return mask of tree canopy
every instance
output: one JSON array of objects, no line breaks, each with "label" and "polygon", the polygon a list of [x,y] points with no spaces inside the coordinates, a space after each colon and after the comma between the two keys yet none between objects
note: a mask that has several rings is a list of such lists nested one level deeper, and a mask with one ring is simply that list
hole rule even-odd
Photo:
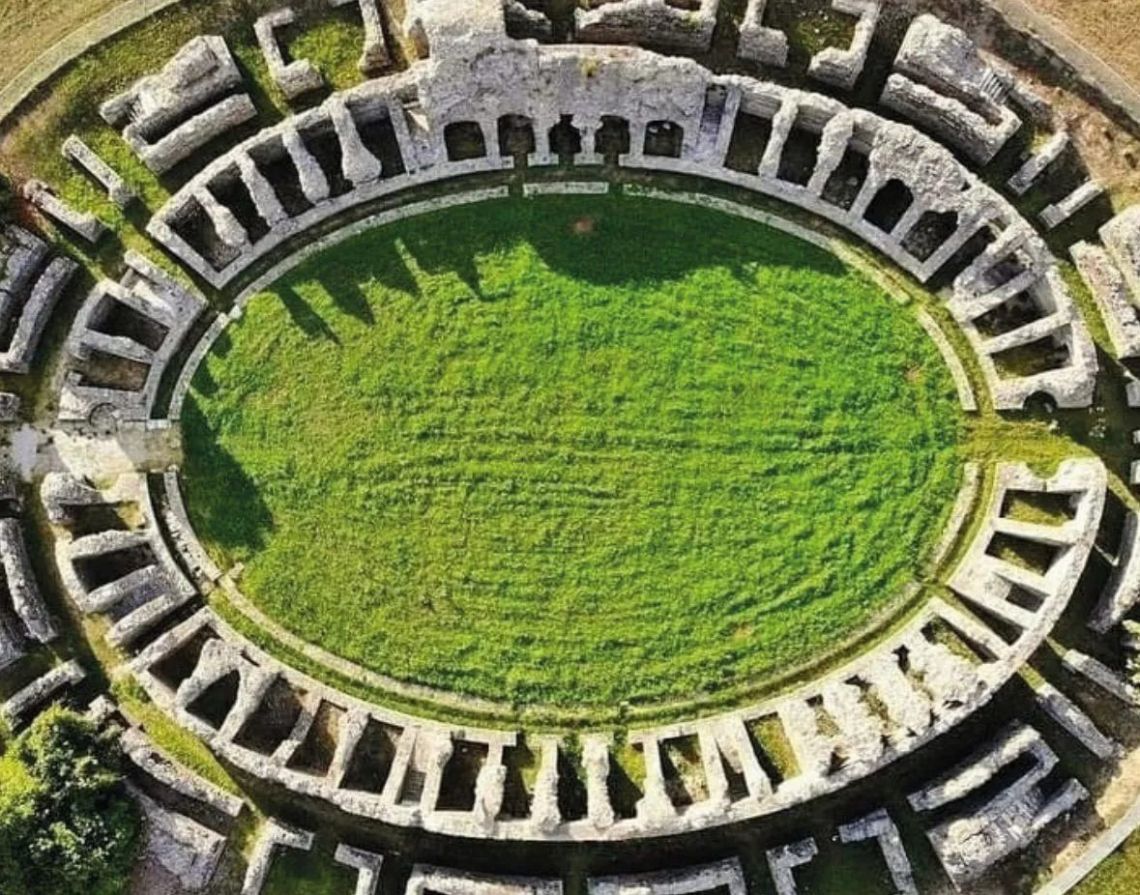
[{"label": "tree canopy", "polygon": [[62,892],[82,892],[86,895],[118,895],[126,890],[141,837],[141,816],[123,784],[117,742],[111,734],[100,732],[92,722],[68,710],[54,707],[43,714],[22,734],[12,741],[0,761],[0,892],[27,895],[57,895]]}]

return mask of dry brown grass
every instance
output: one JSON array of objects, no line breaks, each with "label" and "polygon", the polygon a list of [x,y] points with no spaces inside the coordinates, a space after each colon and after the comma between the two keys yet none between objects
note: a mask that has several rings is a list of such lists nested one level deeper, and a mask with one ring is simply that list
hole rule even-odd
[{"label": "dry brown grass", "polygon": [[1096,54],[1140,88],[1140,4],[1135,0],[1027,0],[1030,4],[1054,18],[1068,30],[1070,34],[1088,50]]},{"label": "dry brown grass", "polygon": [[0,44],[5,50],[0,56],[0,85],[9,81],[41,53],[84,24],[119,4],[121,0],[0,0]]}]

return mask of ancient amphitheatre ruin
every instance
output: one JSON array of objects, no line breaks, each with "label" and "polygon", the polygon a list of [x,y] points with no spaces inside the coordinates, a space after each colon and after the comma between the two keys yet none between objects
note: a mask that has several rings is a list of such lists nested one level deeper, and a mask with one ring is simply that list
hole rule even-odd
[{"label": "ancient amphitheatre ruin", "polygon": [[1129,12],[1104,2],[1104,46],[1091,42],[1087,16],[1066,22],[1014,0],[307,0],[92,3],[88,19],[0,3],[0,36],[19,43],[0,71],[0,418],[4,431],[0,504],[0,891],[43,870],[18,875],[4,789],[43,719],[73,712],[107,744],[116,789],[140,821],[128,867],[92,894],[724,895],[1133,892],[1140,883],[1140,88],[1119,48]]}]

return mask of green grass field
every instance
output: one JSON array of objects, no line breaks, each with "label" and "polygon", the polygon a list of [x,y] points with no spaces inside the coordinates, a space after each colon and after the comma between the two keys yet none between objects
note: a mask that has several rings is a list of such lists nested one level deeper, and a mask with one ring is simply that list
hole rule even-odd
[{"label": "green grass field", "polygon": [[960,425],[948,372],[916,322],[880,291],[815,247],[742,220],[662,203],[624,199],[508,200],[442,213],[364,234],[305,263],[250,306],[201,369],[184,416],[188,507],[200,536],[224,564],[245,563],[241,586],[251,599],[305,639],[386,674],[451,690],[523,704],[601,706],[694,697],[778,673],[836,646],[881,614],[912,577],[957,491]]}]

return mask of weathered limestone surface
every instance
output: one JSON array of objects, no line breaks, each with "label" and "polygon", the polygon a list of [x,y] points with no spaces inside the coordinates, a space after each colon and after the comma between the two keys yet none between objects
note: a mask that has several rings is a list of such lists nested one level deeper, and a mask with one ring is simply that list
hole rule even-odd
[{"label": "weathered limestone surface", "polygon": [[809,75],[819,80],[847,90],[853,89],[864,68],[882,8],[882,0],[833,0],[832,7],[835,11],[858,17],[850,47],[844,49],[828,47],[815,54],[809,63]]},{"label": "weathered limestone surface", "polygon": [[[998,618],[1026,636],[1036,639],[1042,630],[1051,630],[1070,599],[1091,553],[1104,508],[1107,484],[1107,473],[1100,460],[1070,460],[1063,463],[1051,479],[1041,479],[1023,464],[1004,464],[999,466],[987,519],[949,584],[960,596]],[[1024,522],[1001,515],[1010,492],[1028,492],[1067,495],[1074,511],[1073,518],[1056,525]],[[988,549],[998,536],[1057,549],[1050,566],[1042,572],[1033,570],[989,554]],[[1018,595],[1026,591],[1041,602],[1036,610],[1028,608]]]},{"label": "weathered limestone surface", "polygon": [[766,857],[777,895],[796,895],[797,889],[793,872],[794,868],[810,862],[818,853],[818,848],[813,838],[808,838],[794,843],[767,850]]},{"label": "weathered limestone surface", "polygon": [[54,194],[44,182],[35,179],[25,182],[22,192],[24,196],[51,220],[93,245],[99,242],[108,231],[106,225],[89,212],[80,212]]},{"label": "weathered limestone surface", "polygon": [[[48,473],[41,486],[41,497],[50,520],[62,530],[57,531],[56,557],[65,590],[81,612],[104,614],[112,624],[105,637],[113,646],[127,646],[169,614],[193,599],[197,593],[174,560],[156,523],[157,518],[144,475],[121,475],[110,487],[99,490],[65,473]],[[137,528],[129,530],[108,530],[73,535],[74,509],[82,507],[120,507],[126,505],[136,507]],[[80,563],[94,563],[105,560],[112,571],[105,582],[90,588],[78,567]]]},{"label": "weathered limestone surface", "polygon": [[1056,133],[1034,154],[1018,170],[1009,180],[1008,187],[1018,196],[1024,195],[1038,180],[1050,166],[1054,164],[1071,144],[1071,140],[1067,131],[1061,130]]},{"label": "weathered limestone surface", "polygon": [[361,12],[365,33],[362,54],[358,62],[358,67],[363,74],[374,73],[386,67],[392,62],[384,36],[378,0],[329,0],[331,6],[335,8],[356,2]]},{"label": "weathered limestone surface", "polygon": [[[541,45],[507,39],[500,0],[466,6],[419,0],[408,9],[409,30],[425,47],[427,58],[401,74],[369,81],[256,136],[212,163],[173,197],[148,225],[149,234],[218,288],[287,239],[352,207],[417,184],[510,166],[515,162],[500,137],[518,129],[528,138],[530,165],[553,164],[565,151],[557,135],[572,129],[580,146],[573,163],[596,164],[607,154],[619,164],[711,178],[776,197],[843,226],[926,282],[975,237],[989,232],[995,240],[955,282],[951,308],[977,354],[998,409],[1018,409],[1035,393],[1047,394],[1061,407],[1088,406],[1097,367],[1095,349],[1046,245],[1000,195],[980,181],[944,149],[912,129],[826,98],[739,76],[715,76],[692,61],[628,48]],[[297,134],[334,125],[343,148],[343,174],[355,189],[331,199],[323,176]],[[757,171],[748,173],[725,166],[738,113],[769,119],[773,132]],[[254,240],[209,194],[215,179],[231,177],[236,166],[268,231]],[[310,207],[287,215],[257,170],[259,158],[280,155],[284,145]],[[818,158],[806,184],[787,179],[781,170],[782,154],[794,130],[819,137]],[[844,205],[832,198],[828,187],[846,153],[864,155],[869,169],[853,200]],[[866,218],[876,197],[899,182],[910,193],[910,205],[889,231]],[[1032,305],[1026,323],[994,337],[974,323],[996,307],[1015,301]],[[1041,346],[1042,370],[1032,375],[1011,375],[1005,367],[1007,354],[1028,345]],[[358,132],[379,122],[389,130],[391,147],[382,165]],[[1001,277],[1014,266],[1020,271],[1012,282]],[[214,229],[213,235],[201,230],[201,219]]]},{"label": "weathered limestone surface", "polygon": [[1093,720],[1086,715],[1075,703],[1050,684],[1044,683],[1036,689],[1036,702],[1046,713],[1098,758],[1105,762],[1120,756],[1122,749],[1120,745],[1100,731]]},{"label": "weathered limestone surface", "polygon": [[[681,832],[766,814],[837,789],[931,740],[983,705],[1048,632],[1044,625],[1011,648],[981,623],[935,600],[909,627],[874,652],[795,694],[747,709],[691,723],[628,733],[644,750],[647,772],[641,804],[634,818],[617,818],[606,786],[612,743],[602,736],[587,737],[582,744],[582,776],[587,796],[586,817],[564,820],[558,806],[558,738],[542,738],[529,818],[499,817],[504,785],[503,750],[514,742],[515,733],[425,727],[424,721],[356,702],[282,666],[243,641],[205,608],[146,648],[133,663],[134,673],[155,702],[208,744],[229,764],[300,793],[326,799],[349,813],[389,823],[406,824],[453,835],[515,839],[614,839]],[[271,687],[286,683],[304,706],[293,732],[274,749],[258,751],[234,739],[255,716]],[[344,787],[344,770],[351,764],[369,718],[390,728],[397,746],[381,793],[364,793]],[[801,770],[774,790],[745,725],[766,717],[779,718]],[[471,811],[435,810],[451,755],[464,741],[484,744],[486,759],[473,782]],[[300,773],[289,767],[289,758],[301,747],[322,704],[343,712],[331,765],[323,775]],[[660,752],[676,739],[695,739],[703,773],[702,795],[690,804],[674,806]],[[220,678],[236,672],[239,692],[229,715],[215,727],[194,714],[193,702]],[[176,691],[150,670],[192,640],[212,637]],[[931,635],[935,622],[977,651],[977,662],[967,661]],[[816,722],[816,711],[828,712],[838,733],[823,737]],[[746,783],[747,795],[729,793],[728,770]]]},{"label": "weathered limestone surface", "polygon": [[683,895],[724,890],[729,895],[747,895],[748,890],[740,863],[734,858],[725,861],[704,865],[654,873],[591,878],[588,882],[589,895]]},{"label": "weathered limestone surface", "polygon": [[59,690],[70,685],[75,685],[85,677],[85,672],[76,660],[71,660],[55,667],[11,696],[0,708],[0,712],[10,727],[14,727],[21,721],[27,719],[30,713],[52,697]]},{"label": "weathered limestone surface", "polygon": [[1074,673],[1084,677],[1106,693],[1133,709],[1140,709],[1140,688],[1098,660],[1073,649],[1069,649],[1062,658],[1064,667]]},{"label": "weathered limestone surface", "polygon": [[357,870],[358,874],[354,895],[374,895],[378,890],[380,879],[379,875],[383,860],[382,855],[350,846],[344,843],[339,843],[334,856],[337,862]]},{"label": "weathered limestone surface", "polygon": [[405,895],[491,895],[561,895],[562,885],[560,880],[515,876],[495,876],[472,873],[429,865],[418,864],[414,866],[405,890]]},{"label": "weathered limestone surface", "polygon": [[986,62],[981,56],[976,45],[961,29],[948,25],[931,15],[921,15],[911,24],[895,61],[895,73],[889,79],[880,100],[889,108],[914,120],[959,148],[981,164],[989,162],[1021,126],[1019,117],[1004,104],[1013,84],[1013,75]]},{"label": "weathered limestone surface", "polygon": [[1119,267],[1127,282],[1134,298],[1140,296],[1140,205],[1133,205],[1123,211],[1103,226],[1100,231],[1101,240]]},{"label": "weathered limestone surface", "polygon": [[9,225],[0,234],[0,328],[11,330],[11,337],[5,349],[0,352],[0,372],[27,373],[48,321],[59,299],[78,267],[70,258],[53,257],[46,242],[18,225]]},{"label": "weathered limestone surface", "polygon": [[[1041,391],[1063,406],[1088,406],[1095,377],[1095,351],[1045,245],[1002,197],[981,182],[944,149],[912,129],[824,97],[737,76],[716,77],[689,59],[659,57],[633,48],[546,46],[506,38],[502,0],[459,5],[441,0],[417,0],[408,4],[408,31],[426,58],[404,73],[364,83],[251,138],[202,170],[151,220],[150,233],[207,280],[221,286],[283,242],[350,208],[410,186],[513,166],[510,130],[529,132],[528,165],[547,165],[569,152],[575,164],[608,163],[713,179],[782,199],[842,225],[926,282],[983,230],[994,240],[954,283],[949,308],[977,353],[999,409],[1017,407]],[[838,789],[929,742],[981,707],[1041,643],[1068,597],[1059,571],[1053,591],[1011,646],[978,620],[936,601],[895,637],[829,677],[775,700],[689,724],[630,731],[647,757],[647,775],[635,818],[618,818],[606,787],[612,747],[602,736],[583,743],[581,772],[587,795],[586,817],[563,819],[559,806],[559,742],[544,740],[528,818],[501,817],[504,749],[515,733],[448,728],[365,705],[310,681],[254,649],[205,609],[156,640],[132,665],[153,700],[232,765],[299,794],[325,799],[351,815],[453,835],[507,839],[595,840],[673,834],[768,814]],[[365,729],[377,723],[389,730],[394,756],[379,794],[344,785]],[[745,727],[763,718],[779,724],[801,764],[798,772],[773,787]],[[239,733],[283,686],[299,703],[294,728],[275,745],[253,748]],[[471,785],[471,811],[437,809],[452,755],[471,744],[485,747],[486,758]],[[738,113],[767,120],[772,134],[755,172],[725,165]],[[695,800],[678,804],[662,753],[677,736],[695,739],[700,760]],[[1033,376],[1001,376],[993,356],[1040,340],[1068,350],[1068,358]],[[326,772],[304,773],[290,766],[320,716],[334,718],[335,753]],[[349,192],[335,198],[305,136],[318,130],[336,133]],[[269,233],[256,238],[218,198],[216,180],[237,173]],[[1038,317],[994,339],[984,335],[974,321],[1014,299],[1032,306]],[[239,679],[236,703],[216,727],[195,713],[195,701],[229,674]],[[152,669],[199,635],[211,638],[180,685],[165,684]],[[783,172],[785,149],[794,133],[818,140],[818,159],[802,183]],[[863,157],[868,171],[845,206],[828,189],[848,151]],[[871,222],[868,209],[897,180],[912,200],[889,227]],[[286,162],[293,196],[304,195],[309,208],[288,211],[265,171],[267,158]],[[1087,556],[1084,525],[1061,526],[1068,566],[1082,569]],[[1099,516],[1091,472],[1077,518]],[[966,647],[954,651],[931,633],[936,624]],[[746,782],[747,796],[728,791],[728,770]],[[568,128],[576,134],[578,150],[556,144]],[[946,233],[923,234],[933,214]],[[211,237],[196,237],[194,220],[205,220]],[[377,150],[375,133],[387,133],[385,152]],[[1001,531],[1034,539],[1038,531]]]},{"label": "weathered limestone surface", "polygon": [[1082,278],[1091,292],[1107,328],[1114,353],[1120,358],[1125,359],[1140,356],[1140,310],[1134,302],[1128,284],[1119,268],[1105,249],[1093,243],[1079,242],[1070,247],[1070,254]]},{"label": "weathered limestone surface", "polygon": [[145,855],[156,862],[177,879],[180,885],[188,892],[198,892],[206,888],[215,875],[226,846],[226,838],[188,817],[163,807],[136,788],[132,787],[132,794],[142,809],[145,822]]},{"label": "weathered limestone surface", "polygon": [[248,865],[240,895],[260,895],[268,875],[276,851],[283,848],[290,848],[308,852],[312,848],[314,837],[312,832],[298,830],[270,817],[263,826]]},{"label": "weathered limestone surface", "polygon": [[1105,188],[1100,184],[1094,181],[1087,181],[1069,194],[1041,211],[1040,218],[1047,230],[1052,230],[1069,219],[1104,194]]},{"label": "weathered limestone surface", "polygon": [[[310,796],[324,798],[348,812],[377,820],[478,837],[494,832],[487,826],[498,817],[505,781],[503,749],[516,743],[517,734],[434,724],[354,700],[282,665],[246,643],[207,609],[203,609],[159,638],[134,659],[133,670],[156,703],[205,742],[227,762],[251,774]],[[372,722],[389,729],[398,742],[381,792],[365,792],[344,785],[345,772],[354,759],[365,729]],[[256,748],[240,736],[248,723],[252,724],[273,690],[280,693],[283,686],[299,704],[311,706],[298,714],[294,732],[270,748]],[[474,808],[466,811],[436,808],[451,754],[469,744],[485,747],[487,758],[473,786]],[[318,776],[292,768],[290,758],[303,746],[320,707],[339,713],[335,753],[328,769]],[[233,674],[238,680],[238,693],[224,720],[216,727],[196,714],[196,701],[217,682]],[[174,690],[150,670],[164,658],[179,652],[191,639],[208,637],[187,677]],[[515,825],[529,831],[536,820],[519,821]]]},{"label": "weathered limestone surface", "polygon": [[[163,510],[163,521],[169,537],[188,570],[198,584],[208,587],[216,585],[223,575],[194,534],[181,492],[178,467],[172,467],[164,472],[165,506]],[[172,418],[177,418],[177,414],[171,413]]]},{"label": "weathered limestone surface", "polygon": [[966,524],[969,520],[971,510],[978,495],[982,481],[982,468],[978,462],[968,462],[963,469],[963,482],[951,512],[950,518],[942,535],[933,550],[927,568],[936,569],[944,562],[958,541]]},{"label": "weathered limestone surface", "polygon": [[110,199],[120,208],[126,208],[138,198],[136,194],[118,173],[78,136],[72,134],[64,142],[60,150],[65,158],[71,160],[85,171],[105,189]]},{"label": "weathered limestone surface", "polygon": [[541,755],[532,798],[531,816],[535,829],[541,833],[552,833],[562,821],[558,798],[558,784],[559,776],[558,763],[560,742],[557,737],[547,736],[539,741]]},{"label": "weathered limestone surface", "polygon": [[319,71],[309,60],[297,59],[287,62],[275,32],[294,23],[297,16],[291,7],[283,7],[266,14],[257,19],[254,26],[255,33],[271,77],[288,99],[292,100],[304,94],[320,90],[325,82]]},{"label": "weathered limestone surface", "polygon": [[787,36],[780,30],[764,26],[763,19],[769,0],[749,0],[740,29],[740,38],[738,46],[738,54],[740,58],[749,61],[781,68],[786,67],[789,49]]},{"label": "weathered limestone surface", "polygon": [[1071,248],[1070,252],[1086,284],[1092,293],[1108,329],[1113,348],[1119,358],[1140,357],[1140,310],[1136,307],[1140,299],[1140,204],[1124,210],[1101,228],[1099,235],[1104,247],[1089,243],[1078,243]]},{"label": "weathered limestone surface", "polygon": [[1140,599],[1140,515],[1130,509],[1125,516],[1121,537],[1121,543],[1113,564],[1113,570],[1089,621],[1089,627],[1101,635],[1121,622]]},{"label": "weathered limestone surface", "polygon": [[170,790],[191,801],[202,803],[220,814],[236,819],[241,813],[245,803],[241,798],[223,790],[183,765],[162,750],[139,728],[128,728],[121,734],[120,741],[124,754],[140,771]]},{"label": "weathered limestone surface", "polygon": [[[954,885],[961,890],[1000,860],[1029,846],[1043,829],[1088,797],[1088,793],[1078,781],[1070,779],[1048,794],[1041,784],[1057,766],[1058,758],[1036,731],[1016,721],[998,736],[994,743],[980,750],[958,766],[909,796],[910,805],[918,812],[928,812],[956,803],[957,812],[927,831],[927,836]],[[983,804],[970,803],[970,797],[1015,762],[1032,759],[1032,766]]]},{"label": "weathered limestone surface", "polygon": [[897,895],[918,895],[918,890],[915,883],[911,866],[897,828],[885,809],[880,809],[857,820],[839,827],[839,836],[843,843],[864,841],[870,839],[877,840],[887,865]]},{"label": "weathered limestone surface", "polygon": [[707,51],[711,44],[719,0],[701,0],[697,9],[682,8],[666,0],[593,0],[586,6],[575,9],[575,27],[577,40],[583,43],[630,43],[661,47],[679,51],[697,53]]},{"label": "weathered limestone surface", "polygon": [[[120,422],[145,420],[150,417],[161,377],[167,364],[205,306],[205,300],[200,294],[174,279],[136,252],[128,251],[125,258],[128,269],[118,282],[103,280],[95,286],[79,311],[66,342],[66,350],[71,358],[71,367],[60,395],[59,420],[66,422],[89,422],[96,412],[107,412]],[[109,335],[104,332],[106,318],[119,309],[144,321],[153,335],[146,343],[126,335]],[[145,372],[140,381],[126,378],[117,379],[93,372],[87,364],[99,358],[120,358],[131,362]]]},{"label": "weathered limestone surface", "polygon": [[27,552],[23,532],[19,521],[12,518],[0,519],[0,562],[2,562],[6,591],[11,602],[11,609],[19,629],[20,635],[41,644],[49,643],[56,638],[57,632],[40,594]]},{"label": "weathered limestone surface", "polygon": [[471,0],[459,6],[446,0],[412,0],[408,3],[404,27],[422,57],[430,58],[434,65],[461,69],[472,54],[503,43],[506,35],[506,15],[501,0]]},{"label": "weathered limestone surface", "polygon": [[243,78],[223,38],[218,36],[199,36],[186,43],[159,72],[142,78],[125,91],[101,104],[100,115],[113,127],[122,127],[122,136],[149,169],[161,174],[188,158],[204,145],[232,128],[256,117],[256,109],[247,94],[235,92],[243,85]]}]

